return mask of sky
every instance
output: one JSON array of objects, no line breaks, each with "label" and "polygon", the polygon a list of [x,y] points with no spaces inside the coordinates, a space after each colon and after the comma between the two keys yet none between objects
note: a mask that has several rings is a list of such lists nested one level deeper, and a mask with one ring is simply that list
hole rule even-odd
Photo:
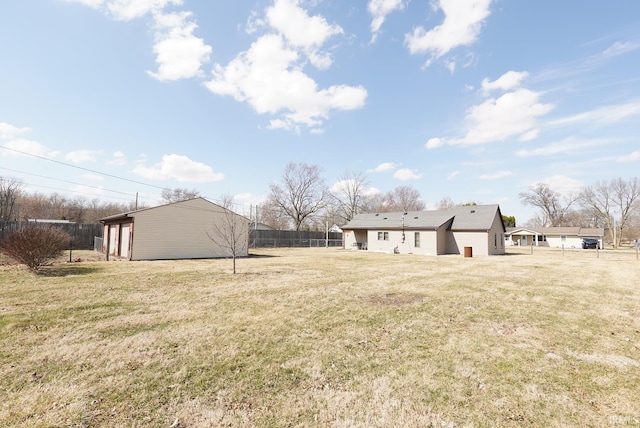
[{"label": "sky", "polygon": [[152,206],[161,203],[161,188],[192,188],[214,202],[226,194],[234,195],[239,213],[262,202],[289,162],[321,166],[327,184],[336,189],[346,172],[361,172],[367,177],[369,193],[386,192],[404,184],[417,188],[429,209],[447,196],[457,203],[500,204],[502,214],[515,216],[519,225],[535,215],[535,210],[522,204],[518,195],[540,181],[564,195],[601,180],[637,177],[640,166],[640,2],[636,0],[597,1],[517,0],[233,0],[0,0],[0,177],[21,180],[26,191],[124,203],[138,200]]}]

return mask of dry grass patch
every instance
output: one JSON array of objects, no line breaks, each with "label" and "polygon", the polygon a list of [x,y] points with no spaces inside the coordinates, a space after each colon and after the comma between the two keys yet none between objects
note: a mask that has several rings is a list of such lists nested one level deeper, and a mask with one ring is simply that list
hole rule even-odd
[{"label": "dry grass patch", "polygon": [[596,426],[640,423],[640,285],[640,265],[631,254],[570,251],[514,249],[506,257],[430,257],[381,254],[330,249],[258,250],[255,256],[238,261],[239,274],[232,275],[229,260],[59,263],[37,277],[19,266],[0,266],[0,426],[324,426],[347,427],[427,426]]}]

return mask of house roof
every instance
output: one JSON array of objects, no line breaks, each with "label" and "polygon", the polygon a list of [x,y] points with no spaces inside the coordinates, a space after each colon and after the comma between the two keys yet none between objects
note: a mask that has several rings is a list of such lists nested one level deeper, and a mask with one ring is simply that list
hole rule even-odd
[{"label": "house roof", "polygon": [[203,201],[208,204],[219,207],[224,208],[220,206],[201,197],[190,199],[171,203],[157,206],[153,207],[148,207],[130,211],[102,218],[98,221],[103,222],[107,222],[119,220],[123,220],[128,218],[135,217],[135,214],[140,212],[157,209],[165,207],[172,205],[188,205],[195,201]]},{"label": "house roof", "polygon": [[602,228],[565,227],[533,227],[529,228],[519,227],[517,228],[508,228],[507,231],[508,234],[528,235],[539,234],[550,236],[559,235],[568,235],[582,237],[599,237],[604,236],[604,229]]},{"label": "house roof", "polygon": [[453,230],[491,230],[496,213],[500,211],[498,205],[477,205],[475,206],[459,206],[444,210],[376,213],[365,213],[356,215],[352,220],[342,227],[343,230],[380,229],[399,229],[434,230],[448,223],[447,228]]}]

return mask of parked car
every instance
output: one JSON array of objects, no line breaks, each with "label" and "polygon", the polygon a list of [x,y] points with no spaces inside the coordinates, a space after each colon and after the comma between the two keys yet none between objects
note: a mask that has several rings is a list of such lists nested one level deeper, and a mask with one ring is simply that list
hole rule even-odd
[{"label": "parked car", "polygon": [[600,249],[599,239],[589,238],[584,238],[582,242],[582,248],[585,249]]}]

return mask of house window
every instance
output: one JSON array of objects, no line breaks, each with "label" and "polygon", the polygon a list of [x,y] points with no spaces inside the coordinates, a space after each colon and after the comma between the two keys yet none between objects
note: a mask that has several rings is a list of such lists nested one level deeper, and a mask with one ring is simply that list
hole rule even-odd
[{"label": "house window", "polygon": [[389,239],[389,233],[387,232],[378,232],[378,240],[383,240],[388,241]]},{"label": "house window", "polygon": [[416,248],[420,248],[420,234],[419,232],[415,232],[414,237],[414,247]]},{"label": "house window", "polygon": [[566,242],[566,235],[561,235],[561,241],[562,243]]}]

